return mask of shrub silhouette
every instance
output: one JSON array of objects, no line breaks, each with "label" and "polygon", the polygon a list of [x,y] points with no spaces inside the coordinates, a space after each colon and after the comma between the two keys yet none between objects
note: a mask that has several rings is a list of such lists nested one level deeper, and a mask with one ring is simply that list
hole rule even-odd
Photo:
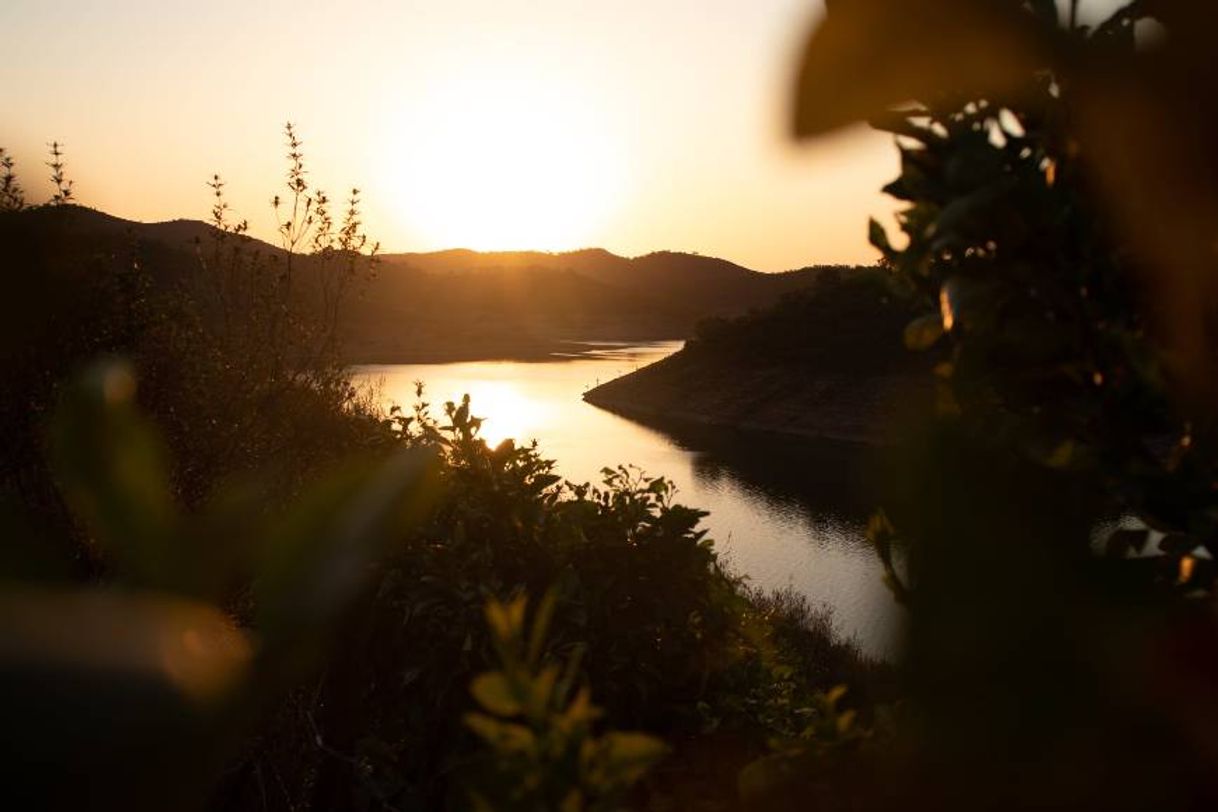
[{"label": "shrub silhouette", "polygon": [[[1200,686],[1211,678],[1214,509],[1212,283],[1211,228],[1199,226],[1218,201],[1212,154],[1198,147],[1217,121],[1212,86],[1194,94],[1196,77],[1213,72],[1206,55],[1215,12],[1196,4],[1130,3],[1093,28],[1059,19],[1056,3],[937,0],[913,8],[872,0],[834,6],[809,42],[797,89],[796,131],[811,136],[863,116],[898,136],[903,171],[885,190],[906,204],[898,219],[906,244],[898,248],[875,222],[870,235],[899,283],[915,294],[925,312],[904,331],[909,347],[931,352],[940,389],[937,414],[907,432],[907,442],[893,456],[886,513],[869,530],[911,615],[905,689],[918,721],[903,731],[912,762],[890,768],[901,791],[863,793],[876,805],[907,796],[940,809],[984,805],[1000,808],[1207,806],[1216,798],[1208,719],[1213,703]],[[1138,23],[1161,22],[1168,36],[1157,44],[1139,40]],[[843,94],[838,79],[854,66],[860,80]],[[892,566],[894,548],[904,548],[907,571]]]}]

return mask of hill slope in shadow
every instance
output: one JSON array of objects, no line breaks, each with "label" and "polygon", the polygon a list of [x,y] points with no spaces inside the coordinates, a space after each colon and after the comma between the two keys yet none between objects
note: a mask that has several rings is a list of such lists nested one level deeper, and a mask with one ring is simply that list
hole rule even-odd
[{"label": "hill slope in shadow", "polygon": [[[700,319],[738,316],[776,303],[783,295],[812,285],[829,268],[811,267],[785,273],[760,273],[721,259],[677,252],[658,252],[635,258],[621,257],[599,248],[568,252],[478,252],[460,249],[428,253],[382,254],[374,274],[348,302],[341,322],[347,356],[355,364],[544,357],[574,341],[635,341],[689,339]],[[199,272],[199,247],[208,245],[216,232],[212,226],[192,219],[140,224],[76,205],[25,211],[26,226],[58,245],[72,244],[76,253],[128,253],[147,268],[158,284],[178,284]],[[270,255],[283,254],[281,248],[245,237],[246,249]],[[308,257],[298,260],[307,268]]]},{"label": "hill slope in shadow", "polygon": [[893,414],[900,408],[915,408],[929,397],[925,358],[908,353],[902,343],[902,333],[912,314],[908,305],[890,292],[883,274],[873,270],[823,273],[814,286],[786,295],[775,306],[733,319],[712,319],[700,324],[697,335],[683,350],[654,364],[590,390],[583,397],[592,404],[661,428],[668,424],[705,425],[764,431],[855,444],[881,443]]}]

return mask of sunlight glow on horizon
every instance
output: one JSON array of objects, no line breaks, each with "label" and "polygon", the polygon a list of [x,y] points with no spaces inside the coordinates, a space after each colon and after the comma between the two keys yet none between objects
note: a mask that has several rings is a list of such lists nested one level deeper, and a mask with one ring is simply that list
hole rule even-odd
[{"label": "sunlight glow on horizon", "polygon": [[302,0],[270,0],[257,4],[215,0],[204,11],[147,0],[10,0],[0,7],[0,21],[12,46],[0,60],[7,107],[0,115],[0,143],[16,157],[20,178],[33,199],[46,198],[43,145],[53,139],[63,142],[80,203],[135,220],[206,219],[210,204],[206,182],[216,171],[224,177],[234,215],[249,220],[252,235],[274,242],[275,224],[267,201],[282,190],[282,125],[291,119],[302,137],[311,181],[339,201],[352,186],[362,189],[365,228],[387,253],[467,247],[482,250],[603,248],[630,257],[667,249],[721,257],[758,270],[779,271],[817,263],[865,263],[877,258],[866,239],[868,216],[888,219],[895,205],[878,191],[897,171],[896,153],[889,136],[860,130],[813,145],[796,145],[785,136],[795,56],[820,3],[813,0],[627,0],[573,4],[564,0],[355,0],[341,8]]},{"label": "sunlight glow on horizon", "polygon": [[606,224],[608,215],[619,203],[630,169],[596,110],[580,104],[579,88],[518,63],[513,74],[488,76],[458,68],[430,86],[420,99],[385,128],[389,144],[405,139],[413,126],[422,126],[413,149],[396,152],[388,161],[387,173],[399,199],[391,202],[401,219],[439,245],[480,250],[569,250],[589,246]]}]

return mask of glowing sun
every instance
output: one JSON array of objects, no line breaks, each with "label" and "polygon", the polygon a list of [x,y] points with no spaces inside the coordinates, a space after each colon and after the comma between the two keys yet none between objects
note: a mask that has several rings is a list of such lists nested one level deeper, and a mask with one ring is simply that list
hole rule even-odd
[{"label": "glowing sun", "polygon": [[557,76],[504,75],[482,74],[445,77],[434,82],[419,104],[404,112],[398,127],[409,147],[399,153],[396,181],[401,197],[401,215],[410,229],[437,246],[505,250],[516,249],[563,250],[591,245],[617,204],[625,171],[620,149],[594,109]]}]

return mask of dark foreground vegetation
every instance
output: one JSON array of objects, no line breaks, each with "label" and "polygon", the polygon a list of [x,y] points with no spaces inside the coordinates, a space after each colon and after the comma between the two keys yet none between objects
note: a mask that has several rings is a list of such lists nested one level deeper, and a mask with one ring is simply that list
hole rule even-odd
[{"label": "dark foreground vegetation", "polygon": [[[809,43],[800,76],[795,127],[800,136],[818,135],[862,117],[898,136],[902,173],[885,191],[903,202],[899,241],[872,223],[889,290],[913,309],[902,331],[871,318],[873,338],[921,352],[933,409],[900,423],[868,534],[888,569],[889,586],[910,611],[895,734],[869,758],[815,747],[741,776],[768,808],[1210,808],[1218,801],[1213,688],[1218,681],[1214,554],[1218,552],[1215,367],[1218,356],[1213,225],[1218,214],[1218,175],[1211,146],[1218,131],[1218,105],[1208,41],[1218,16],[1202,4],[1134,2],[1094,27],[1078,24],[1078,3],[1006,2],[938,0],[907,9],[900,3],[860,0],[833,6]],[[743,393],[723,375],[711,406],[747,403],[743,419],[770,405],[748,392],[771,356],[748,360],[754,347],[780,350],[768,335],[807,335],[785,312],[813,308],[823,290],[764,314],[710,326],[681,357],[601,389],[611,408],[659,397],[677,380],[686,391],[673,408],[705,413],[708,389],[696,370],[736,369]],[[852,363],[861,374],[876,374],[875,359],[844,350],[793,364],[803,375],[826,376]],[[842,76],[865,77],[843,92]]]},{"label": "dark foreground vegetation", "polygon": [[415,405],[385,413],[345,375],[338,316],[373,268],[354,196],[340,217],[307,181],[292,131],[281,249],[248,240],[230,216],[217,178],[212,226],[165,224],[161,234],[125,232],[97,213],[71,205],[71,195],[37,208],[16,199],[0,217],[0,241],[24,273],[2,315],[18,341],[4,343],[4,522],[3,700],[10,797],[41,807],[276,809],[609,808],[664,799],[683,808],[736,798],[736,773],[769,752],[775,735],[797,739],[816,725],[840,724],[842,735],[864,737],[888,672],[832,638],[828,617],[794,594],[756,594],[720,565],[696,510],[678,504],[667,481],[612,467],[597,486],[563,483],[537,448],[483,443],[471,404]]},{"label": "dark foreground vegetation", "polygon": [[[293,135],[281,251],[252,248],[228,220],[218,179],[214,227],[172,285],[138,245],[74,238],[61,154],[52,157],[59,206],[26,212],[11,172],[0,189],[2,244],[22,270],[4,301],[3,485],[5,579],[0,594],[0,700],[6,799],[22,808],[413,809],[976,809],[1212,809],[1218,802],[1218,621],[1214,609],[1218,527],[1213,223],[1218,222],[1218,80],[1208,46],[1218,13],[1203,4],[1135,2],[1091,29],[1046,2],[936,0],[918,5],[859,0],[833,6],[810,40],[799,83],[797,132],[812,136],[867,115],[900,136],[902,174],[887,190],[903,202],[900,245],[872,226],[886,276],[839,280],[770,314],[708,327],[694,351],[727,357],[751,342],[809,371],[906,368],[885,348],[896,335],[924,356],[934,409],[908,423],[892,453],[869,535],[910,618],[905,652],[892,670],[868,664],[827,634],[827,620],[794,595],[753,595],[720,566],[695,510],[676,503],[668,483],[617,467],[597,487],[559,482],[537,448],[484,444],[469,402],[379,414],[343,375],[335,314],[369,266],[355,202],[340,217],[307,185]],[[891,315],[842,325],[844,346],[797,315],[835,300],[842,309],[870,284],[893,295]]]}]

